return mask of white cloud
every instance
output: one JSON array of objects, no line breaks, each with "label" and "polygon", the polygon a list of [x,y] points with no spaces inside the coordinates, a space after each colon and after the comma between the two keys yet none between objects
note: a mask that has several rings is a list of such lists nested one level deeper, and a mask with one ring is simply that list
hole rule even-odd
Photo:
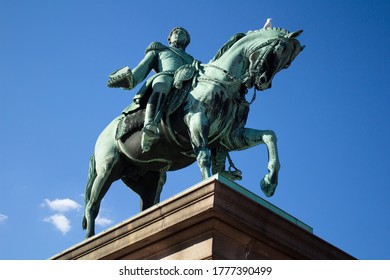
[{"label": "white cloud", "polygon": [[55,214],[49,217],[45,217],[43,221],[51,223],[64,235],[69,232],[71,228],[70,221],[67,217],[62,214]]},{"label": "white cloud", "polygon": [[3,222],[8,219],[8,216],[4,215],[5,214],[0,214],[0,223]]},{"label": "white cloud", "polygon": [[112,224],[114,222],[110,219],[106,218],[100,216],[100,213],[95,220],[96,225],[103,227],[107,226]]},{"label": "white cloud", "polygon": [[44,202],[40,205],[43,207],[47,207],[56,213],[55,214],[44,218],[43,222],[48,222],[54,225],[56,229],[57,229],[64,235],[68,233],[71,229],[71,220],[64,214],[73,211],[78,211],[82,206],[73,200],[68,198],[63,199],[53,199],[55,200],[44,199]]},{"label": "white cloud", "polygon": [[45,199],[43,205],[43,206],[47,206],[51,209],[57,212],[63,213],[72,210],[77,210],[81,208],[82,206],[76,202],[68,198],[64,198],[66,199],[57,199],[53,200]]},{"label": "white cloud", "polygon": [[[70,217],[73,211],[78,211],[82,206],[73,200],[68,198],[63,199],[53,199],[55,200],[44,199],[44,202],[40,205],[43,207],[47,207],[51,210],[55,212],[53,215],[44,218],[44,222],[50,223],[64,235],[68,233],[71,229],[71,222]],[[98,216],[95,220],[96,225],[102,227],[106,227],[113,224],[113,220],[106,217],[102,217],[100,212]]]}]

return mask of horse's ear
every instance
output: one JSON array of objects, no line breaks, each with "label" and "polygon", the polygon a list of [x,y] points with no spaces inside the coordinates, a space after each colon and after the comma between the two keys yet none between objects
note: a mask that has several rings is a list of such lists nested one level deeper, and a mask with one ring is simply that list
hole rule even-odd
[{"label": "horse's ear", "polygon": [[285,35],[285,38],[296,38],[304,31],[302,30],[297,30],[299,31],[292,32]]}]

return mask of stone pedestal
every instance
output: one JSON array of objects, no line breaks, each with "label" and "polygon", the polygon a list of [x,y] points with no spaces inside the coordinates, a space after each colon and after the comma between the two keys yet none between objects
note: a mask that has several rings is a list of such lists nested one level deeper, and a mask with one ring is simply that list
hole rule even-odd
[{"label": "stone pedestal", "polygon": [[238,185],[220,176],[216,175],[169,199],[160,203],[117,225],[56,255],[51,259],[189,259],[193,260],[206,259],[316,259],[354,259],[353,257],[325,241],[314,235],[311,228],[280,209],[269,203]]}]

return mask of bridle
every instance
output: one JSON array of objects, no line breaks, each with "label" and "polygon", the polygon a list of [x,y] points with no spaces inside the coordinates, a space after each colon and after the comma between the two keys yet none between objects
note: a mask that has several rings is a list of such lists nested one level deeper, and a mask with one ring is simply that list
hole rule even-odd
[{"label": "bridle", "polygon": [[[223,73],[227,80],[221,80],[213,77],[207,76],[197,76],[198,81],[203,81],[217,83],[225,87],[231,87],[235,85],[242,84],[248,88],[250,87],[247,82],[252,80],[259,75],[261,70],[259,65],[265,65],[266,60],[271,53],[275,51],[275,47],[285,41],[285,37],[275,37],[277,38],[272,38],[255,47],[250,50],[250,54],[247,56],[249,60],[251,55],[265,47],[267,47],[266,51],[262,52],[256,59],[255,61],[250,61],[250,64],[248,68],[242,76],[238,77],[223,68],[213,64],[201,64],[200,66],[204,68],[212,68],[217,69]],[[252,98],[249,104],[251,104],[255,101],[256,97],[256,87],[254,87],[254,92]]]}]

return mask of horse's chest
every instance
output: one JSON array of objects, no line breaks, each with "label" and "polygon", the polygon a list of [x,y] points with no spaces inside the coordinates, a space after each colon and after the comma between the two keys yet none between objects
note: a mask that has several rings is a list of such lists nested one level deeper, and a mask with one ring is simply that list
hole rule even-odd
[{"label": "horse's chest", "polygon": [[235,121],[238,107],[237,102],[232,97],[232,92],[228,89],[219,85],[216,85],[212,83],[200,83],[196,89],[192,93],[192,98],[190,98],[190,111],[194,112],[203,111],[206,116],[209,129],[209,136],[214,138],[226,133]]},{"label": "horse's chest", "polygon": [[213,105],[209,113],[208,111],[210,126],[210,135],[214,135],[224,133],[231,125],[235,121],[237,109],[234,102],[224,97],[225,92],[221,92],[221,94],[216,95],[213,101]]}]

